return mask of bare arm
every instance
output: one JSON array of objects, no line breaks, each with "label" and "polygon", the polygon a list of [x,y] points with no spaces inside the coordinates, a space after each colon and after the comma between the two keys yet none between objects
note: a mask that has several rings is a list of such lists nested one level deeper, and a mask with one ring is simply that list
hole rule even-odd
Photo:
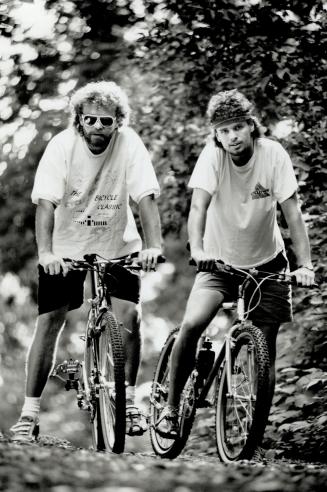
[{"label": "bare arm", "polygon": [[311,285],[314,281],[314,276],[311,259],[309,239],[296,193],[295,193],[289,198],[280,204],[286,221],[288,225],[297,261],[299,268],[293,273],[296,275],[298,283],[305,285]]},{"label": "bare arm", "polygon": [[55,256],[52,250],[52,239],[54,224],[54,217],[55,205],[48,200],[40,199],[36,211],[36,239],[38,248],[39,264],[43,267],[45,272],[51,274],[59,274],[62,270],[65,276],[67,272],[67,267],[62,259]]},{"label": "bare arm", "polygon": [[157,263],[158,256],[162,255],[162,247],[161,228],[158,207],[153,195],[144,196],[139,203],[139,208],[140,216],[144,237],[145,248],[140,252],[139,259],[141,261],[143,269],[147,271],[154,269]]},{"label": "bare arm", "polygon": [[193,192],[190,212],[188,220],[188,232],[190,245],[191,255],[201,270],[211,270],[214,265],[213,258],[209,257],[203,250],[203,239],[205,228],[207,212],[211,199],[211,195],[206,191],[196,187]]}]

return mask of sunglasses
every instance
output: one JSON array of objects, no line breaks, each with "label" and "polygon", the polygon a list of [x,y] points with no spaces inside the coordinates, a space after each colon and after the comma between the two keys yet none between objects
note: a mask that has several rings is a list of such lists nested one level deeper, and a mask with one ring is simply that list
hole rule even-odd
[{"label": "sunglasses", "polygon": [[115,121],[115,118],[111,116],[101,116],[86,114],[87,115],[82,115],[81,114],[83,123],[88,126],[94,126],[99,120],[103,127],[107,128],[112,127]]}]

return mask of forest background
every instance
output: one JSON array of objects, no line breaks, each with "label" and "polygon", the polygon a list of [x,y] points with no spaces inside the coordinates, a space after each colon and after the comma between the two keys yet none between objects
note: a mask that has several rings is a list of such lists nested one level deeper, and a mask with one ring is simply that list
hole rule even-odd
[{"label": "forest background", "polygon": [[[149,0],[6,0],[0,4],[0,135],[1,139],[0,160],[0,330],[1,378],[0,426],[5,433],[19,415],[24,389],[24,359],[33,332],[36,314],[36,251],[34,233],[34,209],[30,197],[35,170],[47,142],[69,123],[68,99],[73,90],[91,80],[112,79],[127,91],[133,110],[132,127],[139,133],[151,153],[162,191],[159,201],[167,261],[158,271],[144,277],[144,353],[138,397],[145,403],[158,352],[169,330],[180,322],[195,272],[188,264],[185,225],[191,197],[186,185],[209,130],[205,114],[208,101],[213,92],[237,87],[256,103],[259,117],[268,136],[279,140],[291,155],[298,181],[302,209],[309,232],[315,269],[320,276],[326,273],[326,169],[323,152],[326,131],[325,100],[326,11],[323,0],[209,0],[205,1]],[[265,443],[273,455],[327,461],[327,427],[326,284],[320,288],[310,291],[298,288],[293,290],[295,321],[282,327],[278,345],[278,382]],[[77,409],[72,393],[66,394],[58,382],[50,381],[43,400],[42,432],[68,439],[75,445],[89,446],[90,434],[87,418]],[[87,306],[71,315],[59,348],[58,361],[68,357],[80,357],[82,328]],[[210,417],[206,413],[197,422],[188,451],[214,453]],[[294,267],[294,255],[285,222],[279,215],[290,261]],[[213,324],[220,338],[224,330],[224,319],[217,316]]]}]

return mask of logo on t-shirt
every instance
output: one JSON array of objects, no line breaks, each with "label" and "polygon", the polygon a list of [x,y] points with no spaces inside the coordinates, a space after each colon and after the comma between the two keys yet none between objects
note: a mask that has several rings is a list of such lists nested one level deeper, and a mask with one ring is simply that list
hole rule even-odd
[{"label": "logo on t-shirt", "polygon": [[270,196],[270,194],[269,189],[264,188],[259,182],[255,185],[255,190],[252,192],[251,193],[252,199],[257,199],[264,198]]}]

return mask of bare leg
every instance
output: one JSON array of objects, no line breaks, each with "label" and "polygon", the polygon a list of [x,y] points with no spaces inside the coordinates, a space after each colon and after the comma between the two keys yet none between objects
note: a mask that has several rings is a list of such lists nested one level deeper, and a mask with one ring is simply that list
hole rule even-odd
[{"label": "bare leg", "polygon": [[255,324],[261,329],[265,336],[268,348],[270,361],[269,379],[268,386],[268,395],[267,400],[266,415],[262,415],[262,421],[264,425],[262,431],[262,435],[258,437],[258,445],[260,446],[264,436],[264,431],[267,424],[274,394],[275,386],[275,371],[276,349],[276,341],[279,328],[279,324],[271,325],[262,325],[259,323]]},{"label": "bare leg", "polygon": [[141,357],[141,344],[140,321],[140,306],[128,301],[121,300],[116,298],[112,298],[112,305],[116,316],[121,324],[122,334],[126,358],[125,369],[125,377],[127,382],[126,393],[126,433],[131,436],[138,435],[142,435],[147,429],[147,425],[145,417],[135,405],[135,388]]},{"label": "bare leg", "polygon": [[179,405],[180,396],[186,382],[195,364],[195,357],[198,340],[201,334],[216,314],[223,300],[223,296],[219,291],[201,289],[190,294],[180,332],[173,347],[171,358],[170,377],[170,384],[168,400],[168,405],[175,407]]},{"label": "bare leg", "polygon": [[131,302],[115,298],[112,298],[112,304],[114,312],[117,317],[118,321],[122,323],[122,334],[126,357],[125,372],[126,380],[130,386],[135,386],[141,358],[141,343],[140,320],[140,306],[137,305]]},{"label": "bare leg", "polygon": [[270,409],[272,402],[274,394],[275,386],[275,378],[276,380],[275,371],[276,349],[276,341],[279,328],[279,324],[271,325],[260,325],[258,322],[257,325],[263,332],[265,336],[268,348],[270,361],[269,382],[269,399],[268,397],[269,409]]},{"label": "bare leg", "polygon": [[57,344],[59,339],[60,332],[64,324],[65,318],[67,311],[67,306],[49,313],[43,314],[38,317],[36,327],[31,345],[27,356],[26,377],[26,396],[31,397],[40,397],[43,391],[50,373],[53,367],[55,358]]}]

